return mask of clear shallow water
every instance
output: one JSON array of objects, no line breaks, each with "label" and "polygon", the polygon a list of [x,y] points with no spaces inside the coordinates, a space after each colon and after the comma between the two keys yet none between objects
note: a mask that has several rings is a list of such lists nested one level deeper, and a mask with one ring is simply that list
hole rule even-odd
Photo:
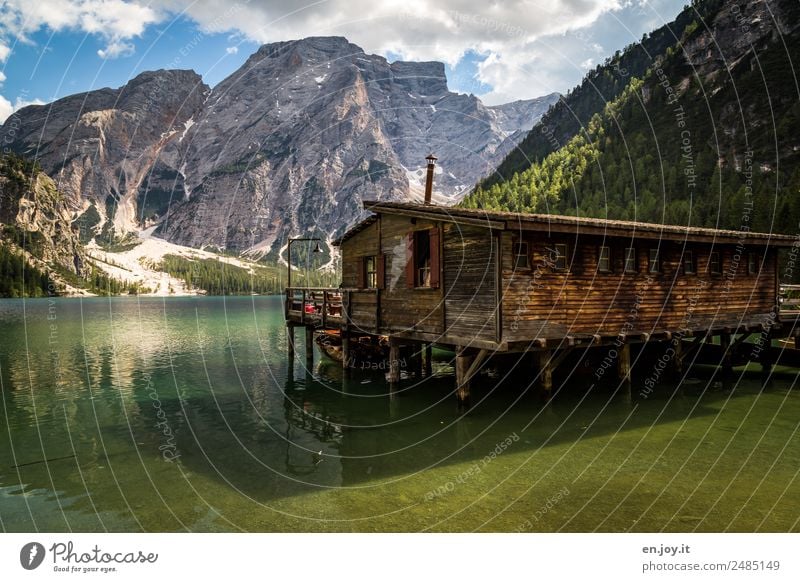
[{"label": "clear shallow water", "polygon": [[650,398],[629,403],[613,394],[613,385],[586,393],[587,381],[574,376],[547,407],[527,387],[532,378],[520,371],[503,382],[482,377],[473,391],[473,409],[464,417],[456,416],[450,363],[442,352],[435,377],[418,384],[408,380],[391,396],[380,374],[354,374],[344,381],[339,366],[317,355],[314,370],[305,370],[299,357],[289,374],[281,297],[123,298],[0,300],[0,527],[5,531],[518,531],[799,531],[800,523],[800,391],[791,389],[796,374],[780,369],[764,392],[757,373],[737,371],[733,391],[714,389],[707,369],[691,372],[698,379],[679,387],[663,382]]}]

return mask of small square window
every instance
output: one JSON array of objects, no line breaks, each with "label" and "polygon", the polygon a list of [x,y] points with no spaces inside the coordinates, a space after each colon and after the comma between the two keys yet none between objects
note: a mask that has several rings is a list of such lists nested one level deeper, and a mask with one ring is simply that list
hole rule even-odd
[{"label": "small square window", "polygon": [[530,268],[529,248],[527,242],[518,242],[513,244],[514,264],[515,269],[524,268]]},{"label": "small square window", "polygon": [[610,247],[606,246],[599,247],[598,264],[598,269],[600,272],[609,273],[612,271],[611,254]]},{"label": "small square window", "polygon": [[648,265],[648,269],[649,273],[654,274],[660,272],[660,264],[659,249],[649,249]]},{"label": "small square window", "polygon": [[552,253],[553,264],[553,268],[557,271],[566,271],[568,266],[567,259],[567,244],[555,244]]},{"label": "small square window", "polygon": [[684,274],[696,274],[696,269],[693,251],[689,250],[685,250],[683,254],[683,264]]},{"label": "small square window", "polygon": [[756,275],[758,272],[758,255],[755,253],[748,253],[748,275]]},{"label": "small square window", "polygon": [[634,273],[638,272],[636,249],[631,247],[625,249],[624,265],[624,269],[625,273]]},{"label": "small square window", "polygon": [[712,274],[721,274],[722,270],[721,260],[719,252],[711,252],[709,258],[709,272]]}]

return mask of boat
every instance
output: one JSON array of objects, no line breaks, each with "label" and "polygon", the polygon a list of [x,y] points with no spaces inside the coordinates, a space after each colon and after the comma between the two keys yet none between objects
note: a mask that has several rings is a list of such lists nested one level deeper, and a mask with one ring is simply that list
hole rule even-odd
[{"label": "boat", "polygon": [[[356,367],[361,367],[365,364],[375,364],[386,361],[389,355],[389,342],[387,336],[351,336],[350,349],[351,366]],[[325,355],[336,362],[342,363],[344,358],[343,354],[341,334],[336,330],[318,331],[315,336],[315,341]]]}]

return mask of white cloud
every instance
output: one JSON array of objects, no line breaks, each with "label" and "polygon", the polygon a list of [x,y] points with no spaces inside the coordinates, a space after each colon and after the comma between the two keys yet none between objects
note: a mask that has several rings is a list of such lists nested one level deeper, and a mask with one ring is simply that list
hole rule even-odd
[{"label": "white cloud", "polygon": [[14,112],[14,108],[11,102],[0,94],[0,123],[4,123],[9,116]]},{"label": "white cloud", "polygon": [[[30,35],[42,29],[57,32],[68,30],[74,30],[97,36],[106,41],[107,47],[97,52],[103,58],[113,58],[131,53],[134,47],[129,40],[142,34],[148,25],[158,22],[165,16],[142,2],[119,0],[5,0],[0,18],[0,30],[5,38],[15,37],[22,42],[30,42]],[[8,55],[8,47],[4,44],[0,44],[0,62]]]},{"label": "white cloud", "polygon": [[226,48],[226,54],[237,54],[238,52],[238,47],[236,46],[230,46]]},{"label": "white cloud", "polygon": [[[296,0],[272,0],[268,2],[236,3],[221,11],[217,0],[161,0],[160,9],[172,12],[181,9],[206,32],[238,33],[248,40],[264,43],[327,35],[344,36],[370,53],[395,54],[406,60],[440,60],[454,66],[470,51],[488,57],[478,68],[477,81],[494,87],[490,94],[480,96],[485,102],[496,103],[567,90],[585,74],[584,61],[606,54],[605,47],[619,48],[640,38],[654,24],[672,20],[686,0],[506,0],[499,2],[452,0],[334,0],[312,3],[299,9]],[[603,19],[615,24],[613,31],[605,30],[599,39],[592,36],[592,28]],[[639,28],[628,33],[627,22],[635,19]]]},{"label": "white cloud", "polygon": [[2,71],[0,71],[0,84],[2,84],[6,79],[7,78],[4,72]]},{"label": "white cloud", "polygon": [[4,123],[8,117],[18,110],[29,105],[43,105],[46,103],[39,99],[26,100],[18,97],[13,105],[8,99],[1,95],[0,96],[0,123]]},{"label": "white cloud", "polygon": [[[215,0],[6,0],[0,15],[0,62],[9,55],[5,42],[14,37],[25,42],[33,32],[43,29],[54,31],[76,30],[97,36],[107,44],[97,54],[105,60],[132,54],[134,41],[151,25],[179,16],[195,22],[204,34],[223,33],[254,42],[271,42],[330,35],[344,36],[370,53],[399,55],[406,60],[440,60],[455,66],[468,52],[487,56],[478,67],[477,81],[491,86],[493,91],[480,97],[490,104],[567,90],[583,76],[588,58],[597,63],[603,55],[638,39],[643,32],[675,16],[685,0],[509,0],[490,2],[483,0],[357,0],[326,0],[298,8],[297,0],[271,0],[267,2],[236,2],[226,6]],[[235,54],[237,47],[228,46],[226,54]]]},{"label": "white cloud", "polygon": [[99,49],[97,52],[98,56],[104,59],[113,59],[128,56],[135,52],[134,44],[122,41],[116,40],[109,43],[105,49]]},{"label": "white cloud", "polygon": [[11,53],[11,49],[5,44],[1,42],[0,43],[0,62],[5,62],[10,54]]}]

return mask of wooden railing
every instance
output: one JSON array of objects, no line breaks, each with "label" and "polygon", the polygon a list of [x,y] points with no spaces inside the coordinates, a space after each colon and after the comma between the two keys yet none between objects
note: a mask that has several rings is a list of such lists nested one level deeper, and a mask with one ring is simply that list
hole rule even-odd
[{"label": "wooden railing", "polygon": [[800,309],[800,285],[780,285],[779,292],[779,306],[781,311],[792,311]]},{"label": "wooden railing", "polygon": [[378,330],[380,317],[378,295],[378,289],[319,288],[293,287],[285,289],[285,316],[287,320],[306,325],[318,325],[324,328],[355,327],[365,331]]},{"label": "wooden railing", "polygon": [[323,327],[327,327],[329,323],[339,323],[343,318],[343,290],[334,288],[324,288],[292,287],[285,290],[285,313],[287,320],[297,321],[302,324],[311,323],[321,323]]}]

